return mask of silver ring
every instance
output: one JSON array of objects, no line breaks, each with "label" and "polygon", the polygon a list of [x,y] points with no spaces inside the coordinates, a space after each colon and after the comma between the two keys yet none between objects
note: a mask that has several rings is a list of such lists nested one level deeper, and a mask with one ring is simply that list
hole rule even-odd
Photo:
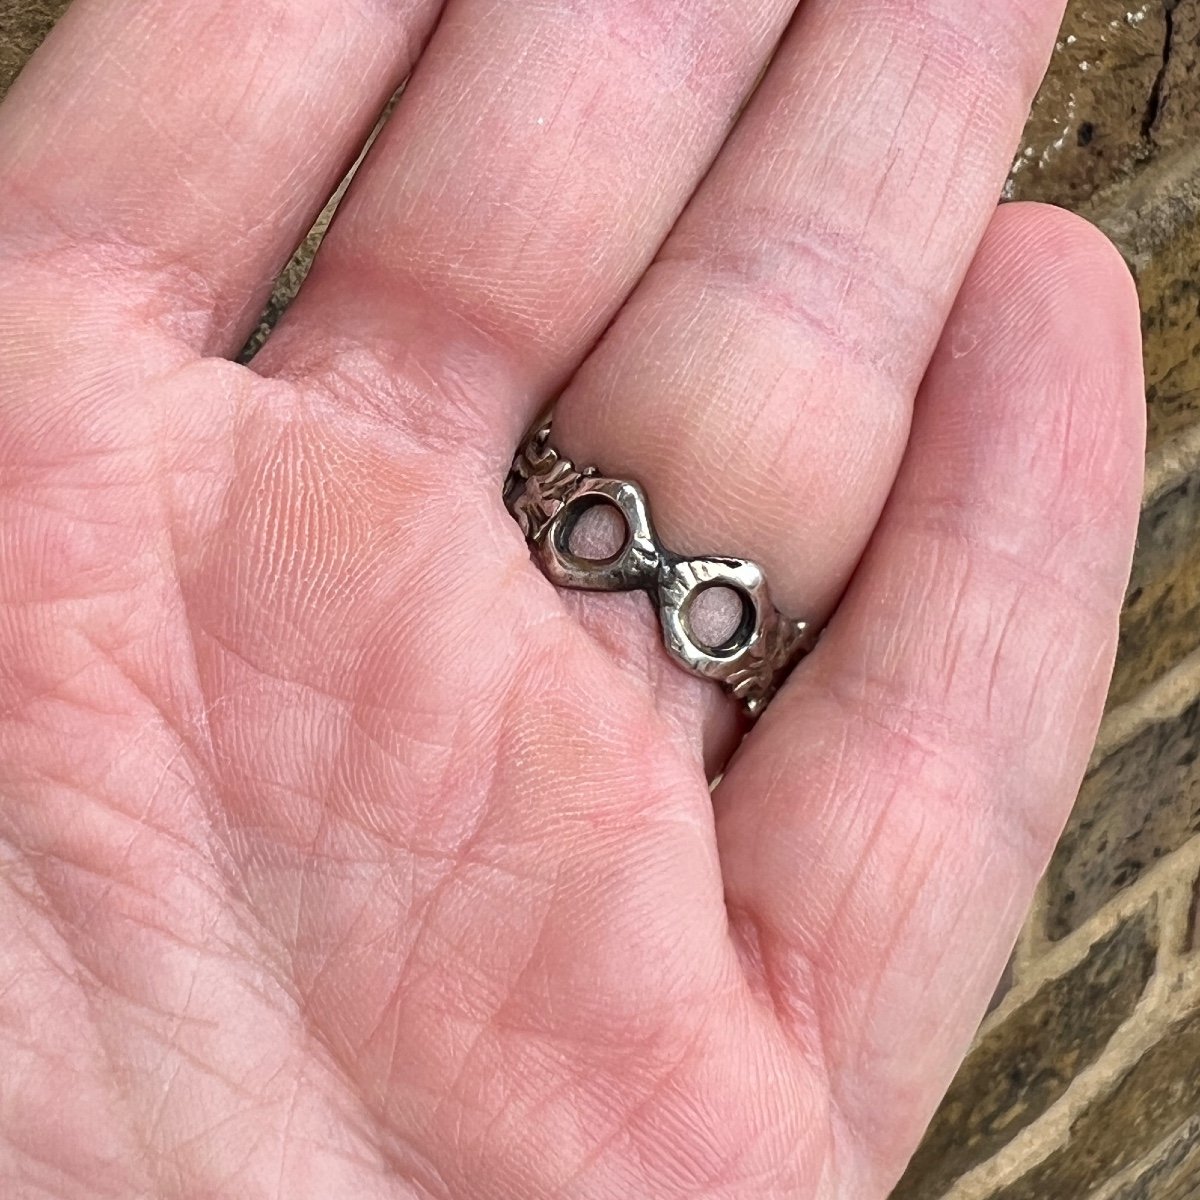
[{"label": "silver ring", "polygon": [[[784,617],[773,605],[763,570],[751,561],[727,557],[686,558],[664,547],[654,529],[646,497],[639,483],[602,477],[593,467],[578,467],[551,447],[549,419],[533,430],[515,457],[505,488],[505,504],[520,526],[543,573],[557,586],[570,589],[615,592],[645,590],[657,606],[667,651],[678,665],[695,675],[718,682],[739,701],[749,718],[759,716],[792,668],[814,647],[818,636],[808,623]],[[742,603],[742,617],[729,637],[719,645],[707,645],[693,630],[688,614],[697,596],[711,588],[729,589]],[[607,505],[620,516],[626,533],[619,551],[603,559],[582,558],[572,551],[572,534],[581,515],[596,505]]]}]

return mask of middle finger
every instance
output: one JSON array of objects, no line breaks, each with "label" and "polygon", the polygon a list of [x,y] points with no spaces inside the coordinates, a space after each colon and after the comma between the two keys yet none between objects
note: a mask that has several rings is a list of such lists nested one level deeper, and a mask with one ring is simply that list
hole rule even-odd
[{"label": "middle finger", "polygon": [[1059,0],[994,0],[983,5],[944,0],[807,0],[745,116],[647,276],[556,408],[555,441],[570,457],[645,486],[660,534],[679,553],[741,555],[766,566],[778,606],[799,618],[822,621],[836,601],[878,518],[907,438],[911,402],[970,261],[988,224],[1063,13]]},{"label": "middle finger", "polygon": [[366,378],[373,397],[401,421],[424,418],[416,406],[433,401],[427,421],[441,439],[480,433],[498,460],[507,454],[532,413],[563,385],[644,269],[708,166],[795,7],[795,0],[550,0],[508,4],[482,0],[451,0],[416,72],[339,213],[305,286],[258,368],[345,383]]}]

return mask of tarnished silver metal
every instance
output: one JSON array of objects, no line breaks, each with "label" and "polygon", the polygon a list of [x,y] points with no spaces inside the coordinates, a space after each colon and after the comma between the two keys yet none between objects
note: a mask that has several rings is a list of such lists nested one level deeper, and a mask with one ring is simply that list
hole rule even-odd
[{"label": "tarnished silver metal", "polygon": [[[679,665],[694,674],[717,682],[739,700],[750,718],[759,716],[789,671],[814,647],[817,634],[807,623],[784,617],[773,605],[763,570],[753,562],[729,557],[685,558],[664,547],[655,531],[644,492],[638,483],[601,477],[593,467],[578,467],[551,447],[549,419],[533,431],[516,455],[505,489],[506,504],[526,536],[536,561],[550,580],[563,588],[598,591],[646,591],[657,606],[667,651]],[[572,535],[581,516],[595,505],[608,505],[620,516],[624,530],[623,542],[608,558],[583,558],[572,547]],[[742,603],[741,618],[720,645],[708,645],[693,627],[689,616],[697,597],[710,588],[727,589]]]}]

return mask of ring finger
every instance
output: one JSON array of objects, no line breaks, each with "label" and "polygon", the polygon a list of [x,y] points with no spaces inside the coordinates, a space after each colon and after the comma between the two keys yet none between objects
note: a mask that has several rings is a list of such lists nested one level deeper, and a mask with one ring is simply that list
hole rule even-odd
[{"label": "ring finger", "polygon": [[[641,284],[557,406],[554,438],[568,456],[644,484],[663,540],[683,554],[737,554],[764,565],[779,608],[795,616],[821,622],[835,604],[876,522],[907,439],[911,402],[990,216],[1056,33],[1063,4],[1010,0],[978,7],[951,0],[808,0],[749,109]],[[671,683],[686,706],[705,692]],[[588,621],[603,625],[613,618],[588,602]]]}]

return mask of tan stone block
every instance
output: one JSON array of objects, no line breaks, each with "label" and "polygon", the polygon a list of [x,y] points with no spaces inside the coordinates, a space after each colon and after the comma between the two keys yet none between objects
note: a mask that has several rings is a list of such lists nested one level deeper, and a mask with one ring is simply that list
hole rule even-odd
[{"label": "tan stone block", "polygon": [[1122,705],[1200,646],[1200,425],[1193,436],[1184,440],[1177,453],[1159,455],[1151,468],[1150,491],[1141,518],[1133,569],[1122,620],[1122,635],[1110,696],[1110,706]]},{"label": "tan stone block", "polygon": [[1200,872],[1192,882],[1191,904],[1188,910],[1183,949],[1185,953],[1191,955],[1200,954]]},{"label": "tan stone block", "polygon": [[1200,1117],[1194,1117],[1180,1126],[1144,1160],[1138,1164],[1115,1188],[1096,1200],[1196,1200],[1200,1195]]},{"label": "tan stone block", "polygon": [[1153,151],[1148,119],[1162,72],[1168,24],[1165,0],[1137,4],[1124,0],[1072,0],[1047,77],[1035,103],[1007,193],[1018,199],[1044,200],[1074,208],[1097,190],[1127,173]]},{"label": "tan stone block", "polygon": [[[994,1193],[990,1200],[1084,1200],[1121,1171],[1126,1171],[1155,1151],[1177,1128],[1200,1111],[1200,1012],[1195,1012],[1169,1028],[1152,1048],[1113,1081],[1107,1093],[1075,1116],[1067,1142],[1020,1179]],[[1189,1197],[1187,1179],[1181,1181],[1183,1199]],[[1142,1194],[1153,1200],[1162,1200],[1154,1191]]]},{"label": "tan stone block", "polygon": [[1195,139],[1144,168],[1133,177],[1098,196],[1079,210],[1103,229],[1119,246],[1138,281],[1143,313],[1149,409],[1149,441],[1152,449],[1200,422],[1200,287],[1196,266],[1200,250],[1200,142]]},{"label": "tan stone block", "polygon": [[981,1036],[956,1080],[892,1200],[930,1200],[941,1195],[954,1180],[994,1154],[1059,1100],[1076,1074],[1099,1057],[1112,1034],[1131,1015],[1154,969],[1156,928],[1152,915],[1142,913],[1125,922],[1094,946],[1082,960],[1059,977],[1050,980],[1034,996]]},{"label": "tan stone block", "polygon": [[1072,933],[1160,860],[1200,835],[1200,693],[1181,703],[1176,711],[1151,720],[1092,768],[1085,780],[1075,809],[1046,876],[1045,933],[1053,941]]},{"label": "tan stone block", "polygon": [[4,94],[27,59],[68,6],[69,0],[0,0],[0,99]]},{"label": "tan stone block", "polygon": [[1165,22],[1162,72],[1149,133],[1156,145],[1164,147],[1193,143],[1200,128],[1200,88],[1196,85],[1200,70],[1200,0],[1170,0],[1164,7]]}]

